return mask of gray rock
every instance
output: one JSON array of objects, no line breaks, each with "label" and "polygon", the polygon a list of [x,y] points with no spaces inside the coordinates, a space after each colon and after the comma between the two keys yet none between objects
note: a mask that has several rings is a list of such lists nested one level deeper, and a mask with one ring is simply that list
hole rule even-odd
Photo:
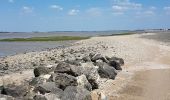
[{"label": "gray rock", "polygon": [[61,96],[56,95],[58,94],[48,93],[50,94],[45,94],[45,96],[47,99],[48,100],[61,100]]},{"label": "gray rock", "polygon": [[101,78],[104,78],[115,79],[115,78],[117,74],[117,72],[115,68],[110,66],[106,63],[102,63],[104,64],[100,63],[99,66],[98,72]]},{"label": "gray rock", "polygon": [[62,100],[92,100],[90,92],[87,90],[86,89],[74,86],[68,86],[64,91],[64,95],[62,96]]},{"label": "gray rock", "polygon": [[37,88],[36,86],[36,91],[38,91],[42,94],[48,93],[52,93],[56,94],[60,96],[63,94],[63,90],[59,89],[56,85],[55,82],[47,82],[43,84],[38,86]]},{"label": "gray rock", "polygon": [[68,75],[77,76],[81,75],[82,74],[81,69],[80,67],[73,65],[67,64],[69,63],[61,62],[63,63],[59,63],[55,69],[54,73],[67,73]]},{"label": "gray rock", "polygon": [[35,100],[47,100],[47,98],[45,96],[41,95],[36,95],[32,98]]},{"label": "gray rock", "polygon": [[72,65],[80,66],[82,61],[83,60],[67,60],[66,62]]},{"label": "gray rock", "polygon": [[86,62],[91,62],[91,58],[88,56],[86,56],[81,59]]},{"label": "gray rock", "polygon": [[22,97],[26,95],[29,90],[30,87],[27,85],[18,85],[18,86],[13,84],[9,84],[9,85],[4,86],[2,92],[1,93],[5,95],[7,95],[15,97]]},{"label": "gray rock", "polygon": [[114,57],[108,58],[110,57],[106,57],[106,59],[110,61],[114,61],[118,62],[121,66],[124,65],[124,60],[122,58]]},{"label": "gray rock", "polygon": [[100,54],[95,54],[91,59],[91,61],[95,62],[95,61],[103,58],[104,57]]},{"label": "gray rock", "polygon": [[60,89],[64,90],[67,86],[77,86],[78,85],[76,77],[66,74],[60,73],[56,73],[55,80],[56,85],[58,85]]},{"label": "gray rock", "polygon": [[41,77],[34,77],[29,83],[29,85],[37,87],[35,86],[37,86],[46,82],[46,79],[45,79]]},{"label": "gray rock", "polygon": [[100,78],[98,72],[98,67],[96,66],[94,66],[92,62],[88,62],[86,63],[82,63],[81,68],[82,66],[83,71],[82,69],[83,74],[84,74],[91,85],[92,85],[92,89],[98,89],[98,79]]},{"label": "gray rock", "polygon": [[13,100],[15,99],[11,96],[0,94],[0,100]]},{"label": "gray rock", "polygon": [[53,71],[53,67],[39,67],[34,69],[34,73],[35,77],[40,77],[38,76],[48,74]]},{"label": "gray rock", "polygon": [[80,75],[82,76],[78,76],[77,79],[78,87],[81,87],[86,89],[90,91],[92,91],[92,87],[90,83],[88,81],[85,75]]}]

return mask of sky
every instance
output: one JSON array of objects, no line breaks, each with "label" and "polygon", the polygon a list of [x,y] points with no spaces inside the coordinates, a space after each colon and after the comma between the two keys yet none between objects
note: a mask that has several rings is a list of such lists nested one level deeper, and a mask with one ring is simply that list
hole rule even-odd
[{"label": "sky", "polygon": [[0,0],[0,31],[16,31],[20,32],[25,31],[25,32],[36,31],[96,31],[117,30],[127,30],[142,29],[165,28],[170,28],[170,0]]}]

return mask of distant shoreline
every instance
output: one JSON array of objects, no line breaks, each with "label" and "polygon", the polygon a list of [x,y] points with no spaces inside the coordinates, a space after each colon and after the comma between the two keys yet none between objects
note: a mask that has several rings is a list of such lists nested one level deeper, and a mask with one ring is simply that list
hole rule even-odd
[{"label": "distant shoreline", "polygon": [[25,38],[12,38],[0,39],[0,42],[29,42],[40,41],[38,42],[43,41],[62,41],[75,40],[79,40],[88,39],[91,37],[87,37],[73,36],[49,36],[47,37],[39,37]]}]

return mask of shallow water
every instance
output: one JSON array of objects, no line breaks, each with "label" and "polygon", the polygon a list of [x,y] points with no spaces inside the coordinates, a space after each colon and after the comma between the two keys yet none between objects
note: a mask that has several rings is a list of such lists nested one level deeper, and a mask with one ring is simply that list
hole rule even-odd
[{"label": "shallow water", "polygon": [[55,48],[61,46],[68,46],[72,43],[76,41],[63,41],[61,42],[0,42],[0,57],[8,56],[11,55],[15,55],[15,54],[28,52],[35,51],[39,51],[44,50],[48,48]]}]

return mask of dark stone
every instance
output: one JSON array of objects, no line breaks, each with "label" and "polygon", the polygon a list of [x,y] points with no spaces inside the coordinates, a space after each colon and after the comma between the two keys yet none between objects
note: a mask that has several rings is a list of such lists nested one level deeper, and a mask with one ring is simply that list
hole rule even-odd
[{"label": "dark stone", "polygon": [[68,64],[69,63],[61,62],[63,63],[59,63],[55,69],[55,71],[53,72],[58,73],[67,73],[68,75],[77,76],[81,75],[81,68],[77,66]]},{"label": "dark stone", "polygon": [[29,86],[27,85],[17,85],[19,86],[12,84],[4,86],[2,91],[1,94],[8,95],[15,97],[22,97],[26,95],[29,90]]},{"label": "dark stone", "polygon": [[122,58],[112,57],[107,59],[110,61],[114,61],[120,64],[120,66],[124,65],[124,60]]},{"label": "dark stone", "polygon": [[64,90],[67,86],[77,86],[78,85],[76,77],[66,74],[58,73],[56,73],[55,80],[56,85],[58,85],[60,89]]},{"label": "dark stone", "polygon": [[47,68],[49,67],[39,67],[34,69],[34,73],[35,77],[39,77],[37,76],[48,74],[53,71],[54,68],[53,67]]},{"label": "dark stone", "polygon": [[114,61],[110,61],[109,64],[109,65],[113,67],[117,70],[122,70],[121,66],[118,62]]},{"label": "dark stone", "polygon": [[88,80],[92,87],[92,90],[100,88],[99,87],[99,86],[97,82],[95,81],[97,80],[92,79],[88,79]]},{"label": "dark stone", "polygon": [[32,98],[35,100],[47,100],[47,98],[45,96],[41,95],[36,95]]},{"label": "dark stone", "polygon": [[104,64],[100,64],[99,67],[98,72],[101,78],[104,78],[115,79],[115,78],[117,74],[117,72],[115,68],[110,66],[106,63],[102,63]]},{"label": "dark stone", "polygon": [[48,93],[52,93],[56,94],[61,95],[63,94],[63,90],[62,90],[58,88],[57,87],[55,83],[56,82],[47,82],[41,85],[36,88],[36,91],[38,91],[42,94]]},{"label": "dark stone", "polygon": [[74,86],[68,86],[64,91],[64,95],[62,96],[62,100],[92,100],[90,92],[87,90],[86,89]]}]

